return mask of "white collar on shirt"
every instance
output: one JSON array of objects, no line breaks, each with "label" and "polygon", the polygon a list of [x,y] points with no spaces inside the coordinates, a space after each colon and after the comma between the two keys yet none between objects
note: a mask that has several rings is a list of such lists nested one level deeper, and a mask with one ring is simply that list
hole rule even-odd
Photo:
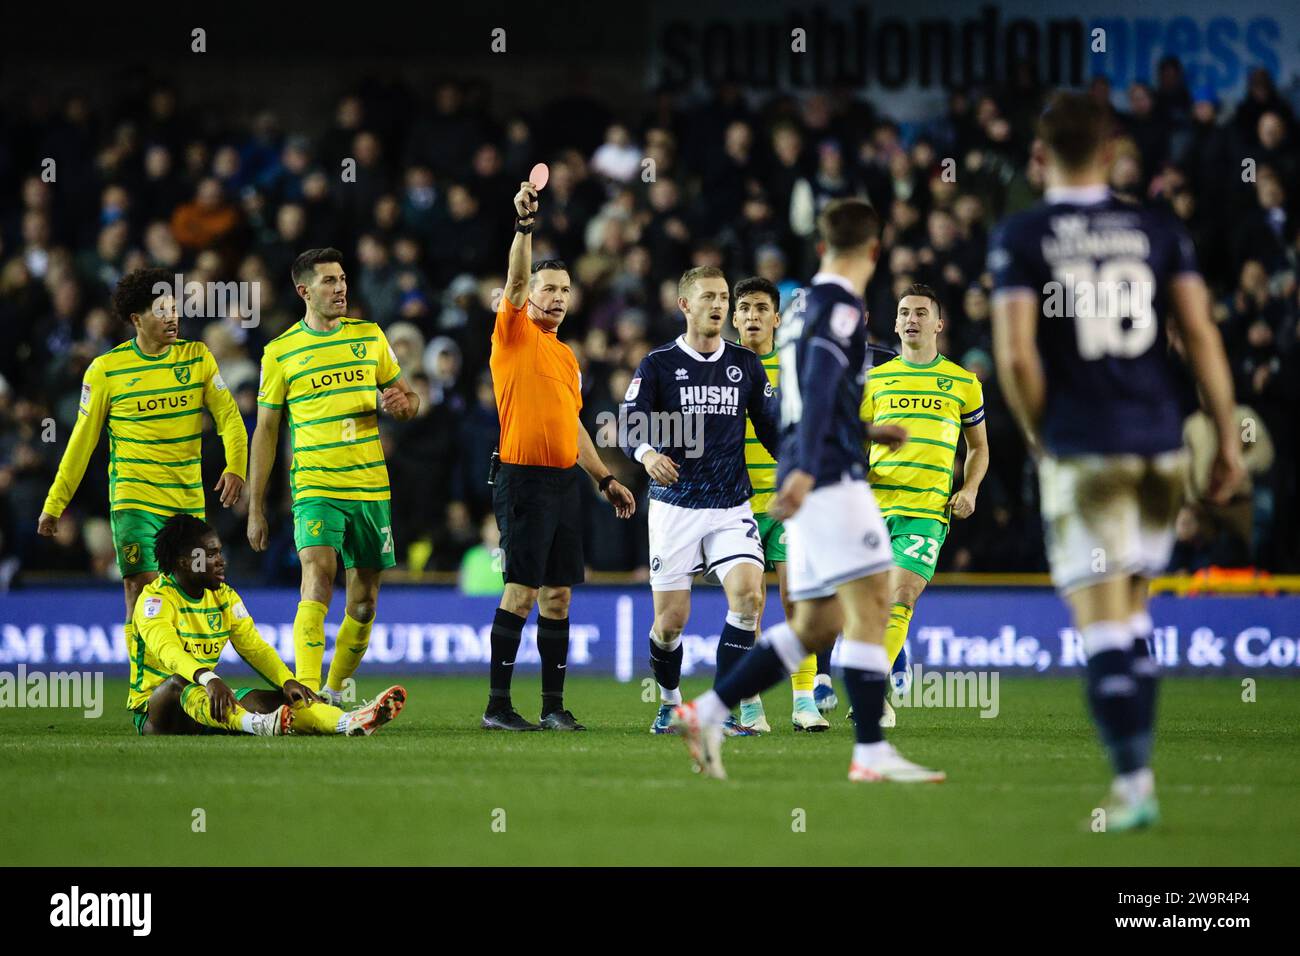
[{"label": "white collar on shirt", "polygon": [[708,362],[715,362],[720,360],[725,350],[726,345],[725,340],[720,339],[720,345],[718,349],[707,355],[699,353],[688,345],[687,345],[684,333],[677,338],[676,343],[681,349],[697,361]]},{"label": "white collar on shirt", "polygon": [[1110,188],[1104,184],[1093,184],[1082,186],[1065,186],[1048,188],[1044,195],[1045,201],[1050,204],[1093,205],[1107,200],[1110,196]]},{"label": "white collar on shirt", "polygon": [[811,285],[826,283],[837,285],[856,297],[858,294],[850,280],[843,276],[834,273],[826,272],[819,272],[812,277]]}]

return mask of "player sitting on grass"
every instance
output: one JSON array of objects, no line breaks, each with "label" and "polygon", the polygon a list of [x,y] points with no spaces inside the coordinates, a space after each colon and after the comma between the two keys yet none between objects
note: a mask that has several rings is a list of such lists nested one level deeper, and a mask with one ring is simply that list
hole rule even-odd
[{"label": "player sitting on grass", "polygon": [[[140,735],[169,734],[183,735],[224,732],[271,736],[287,733],[369,735],[397,716],[405,703],[405,688],[389,687],[375,701],[349,713],[322,701],[308,688],[296,680],[273,648],[260,637],[242,600],[225,582],[225,563],[219,538],[210,526],[193,516],[178,514],[166,520],[157,534],[153,550],[162,574],[144,588],[136,607],[135,626],[143,642],[131,660],[129,703]],[[215,667],[228,641],[244,660],[278,690],[232,689],[215,674]]]},{"label": "player sitting on grass", "polygon": [[135,336],[94,359],[85,372],[75,425],[38,521],[38,535],[54,536],[61,516],[76,492],[106,425],[108,434],[110,520],[118,568],[122,577],[126,609],[124,634],[128,655],[134,659],[142,653],[142,644],[132,625],[139,593],[158,576],[152,541],[165,520],[173,514],[206,515],[201,469],[202,413],[206,408],[215,423],[225,454],[224,472],[214,488],[224,508],[232,507],[242,494],[247,457],[247,435],[237,407],[206,344],[179,338],[180,320],[172,291],[175,275],[161,268],[131,271],[118,282],[112,297],[115,314]]},{"label": "player sitting on grass", "polygon": [[[861,418],[869,424],[898,424],[908,430],[909,442],[896,451],[881,443],[871,446],[869,480],[889,532],[895,566],[891,573],[892,603],[885,641],[897,692],[905,695],[911,680],[904,647],[915,603],[931,579],[951,518],[964,519],[973,514],[979,487],[988,469],[989,459],[982,390],[977,376],[939,354],[936,340],[943,326],[940,302],[932,289],[920,284],[911,286],[897,304],[895,331],[901,339],[902,355],[871,369],[864,393]],[[967,444],[962,487],[953,493],[955,455],[959,434]],[[895,725],[896,714],[886,698],[882,720],[887,728]]]},{"label": "player sitting on grass", "polygon": [[[768,509],[776,490],[776,460],[763,446],[751,422],[746,422],[745,459],[754,492],[750,500],[765,556],[767,570],[776,572],[784,619],[772,629],[788,628],[794,609],[788,598],[786,566],[786,533],[783,523],[769,515]],[[733,320],[741,344],[757,353],[773,389],[779,388],[779,361],[775,344],[775,331],[780,323],[780,293],[773,283],[756,275],[742,280],[734,287],[735,310]],[[810,655],[791,676],[793,691],[792,725],[796,731],[820,732],[829,728],[829,722],[821,715],[814,700],[814,685],[817,668],[817,655]],[[748,729],[767,732],[769,728],[759,695],[741,702],[740,723]]]}]

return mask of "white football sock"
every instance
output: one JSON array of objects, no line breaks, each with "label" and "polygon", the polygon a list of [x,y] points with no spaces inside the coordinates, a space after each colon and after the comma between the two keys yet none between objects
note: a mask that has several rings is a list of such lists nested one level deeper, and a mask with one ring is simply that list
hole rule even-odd
[{"label": "white football sock", "polygon": [[1150,768],[1141,768],[1129,773],[1118,775],[1114,780],[1113,791],[1127,803],[1132,804],[1154,795],[1154,777]]},{"label": "white football sock", "polygon": [[721,725],[730,715],[730,711],[715,691],[711,690],[695,700],[695,705],[701,721],[705,725]]},{"label": "white football sock", "polygon": [[878,742],[865,744],[855,742],[852,759],[854,763],[868,766],[891,754],[893,749],[887,741],[882,740]]}]

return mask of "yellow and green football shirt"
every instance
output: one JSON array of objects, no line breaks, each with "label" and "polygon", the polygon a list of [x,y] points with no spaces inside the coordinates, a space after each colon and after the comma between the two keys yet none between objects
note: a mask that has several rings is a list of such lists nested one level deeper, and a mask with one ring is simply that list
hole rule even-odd
[{"label": "yellow and green football shirt", "polygon": [[220,375],[215,360],[204,343],[180,339],[159,355],[145,355],[133,339],[94,359],[84,375],[76,424],[42,510],[56,517],[64,511],[80,483],[106,422],[109,438],[110,510],[141,510],[163,515],[183,513],[204,517],[205,503],[201,472],[202,411],[207,408],[215,422],[225,449],[226,471],[244,479],[247,465],[247,433],[235,402]]},{"label": "yellow and green football shirt", "polygon": [[284,410],[291,429],[292,460],[290,477],[293,500],[325,497],[364,501],[389,500],[390,486],[377,423],[377,392],[395,383],[402,373],[383,331],[373,322],[344,318],[332,332],[318,332],[301,320],[266,346],[262,360],[258,405]]},{"label": "yellow and green football shirt", "polygon": [[900,356],[871,369],[864,393],[861,416],[866,423],[903,426],[909,433],[909,441],[894,452],[882,444],[872,443],[869,452],[869,481],[883,516],[908,516],[949,522],[947,504],[952,492],[955,455],[962,428],[979,424],[984,418],[982,387],[975,375],[939,354],[932,362],[922,365],[910,363]]},{"label": "yellow and green football shirt", "polygon": [[136,710],[145,704],[158,685],[175,673],[192,682],[195,672],[202,668],[215,668],[227,643],[231,643],[242,658],[274,687],[282,687],[293,675],[274,650],[257,632],[252,618],[238,594],[229,585],[223,584],[216,591],[206,590],[196,599],[180,588],[170,574],[163,574],[144,587],[137,602],[133,619],[136,634],[129,649],[130,661],[129,709]]},{"label": "yellow and green football shirt", "polygon": [[[757,437],[752,420],[746,419],[745,458],[749,478],[754,492],[750,500],[754,514],[766,515],[775,490],[777,463]],[[759,357],[770,383],[774,389],[779,387],[780,366],[777,350]]]}]

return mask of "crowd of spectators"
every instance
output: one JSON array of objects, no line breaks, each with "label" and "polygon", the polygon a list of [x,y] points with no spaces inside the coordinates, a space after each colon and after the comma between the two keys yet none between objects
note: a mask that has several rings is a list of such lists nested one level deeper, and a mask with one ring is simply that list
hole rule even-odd
[{"label": "crowd of spectators", "polygon": [[[1006,89],[952,93],[944,110],[927,122],[897,123],[851,91],[757,97],[727,85],[705,98],[655,90],[637,110],[567,94],[529,114],[494,110],[487,87],[446,80],[426,100],[399,84],[365,84],[339,97],[332,124],[306,129],[274,98],[256,115],[195,115],[181,91],[160,83],[142,97],[74,94],[51,106],[38,99],[0,119],[0,322],[0,587],[41,571],[110,577],[115,571],[107,524],[106,449],[102,446],[54,540],[36,537],[36,519],[75,417],[80,378],[92,358],[130,335],[107,308],[114,282],[130,269],[160,265],[193,280],[259,283],[257,323],[238,312],[183,318],[182,335],[208,343],[252,431],[261,347],[303,314],[289,277],[290,261],[304,248],[335,245],[347,256],[350,314],[380,323],[424,406],[411,423],[383,422],[400,564],[412,570],[455,571],[492,536],[487,466],[498,428],[488,364],[492,323],[512,232],[511,195],[536,160],[551,164],[534,253],[567,261],[578,292],[560,334],[579,358],[588,428],[617,405],[641,356],[682,331],[675,281],[691,265],[719,265],[733,280],[760,273],[789,295],[813,273],[815,213],[831,198],[866,195],[886,217],[884,255],[867,295],[873,338],[891,345],[895,297],[914,281],[940,290],[946,316],[939,350],[976,373],[984,385],[992,465],[972,519],[954,524],[940,570],[1036,572],[1045,568],[1033,470],[997,387],[991,355],[987,235],[998,219],[1038,200],[1042,173],[1029,160],[1034,118],[1046,93],[1022,70]],[[1194,237],[1229,354],[1249,443],[1253,488],[1224,515],[1191,502],[1179,517],[1176,568],[1190,570],[1213,563],[1295,570],[1300,563],[1296,477],[1300,228],[1300,130],[1293,107],[1261,69],[1236,105],[1188,87],[1177,59],[1162,62],[1157,85],[1114,90],[1097,78],[1091,92],[1111,109],[1118,142],[1111,178],[1113,190],[1172,208]],[[244,506],[225,512],[210,498],[209,515],[225,541],[233,581],[297,582],[285,472],[287,448],[279,454],[270,551],[255,555],[244,540]],[[586,554],[591,570],[646,573],[645,511],[622,523],[591,493]],[[646,475],[612,446],[604,449],[612,469],[644,501]],[[212,433],[204,451],[205,487],[216,484],[221,446]],[[1203,458],[1205,437],[1192,416],[1188,444]]]}]

